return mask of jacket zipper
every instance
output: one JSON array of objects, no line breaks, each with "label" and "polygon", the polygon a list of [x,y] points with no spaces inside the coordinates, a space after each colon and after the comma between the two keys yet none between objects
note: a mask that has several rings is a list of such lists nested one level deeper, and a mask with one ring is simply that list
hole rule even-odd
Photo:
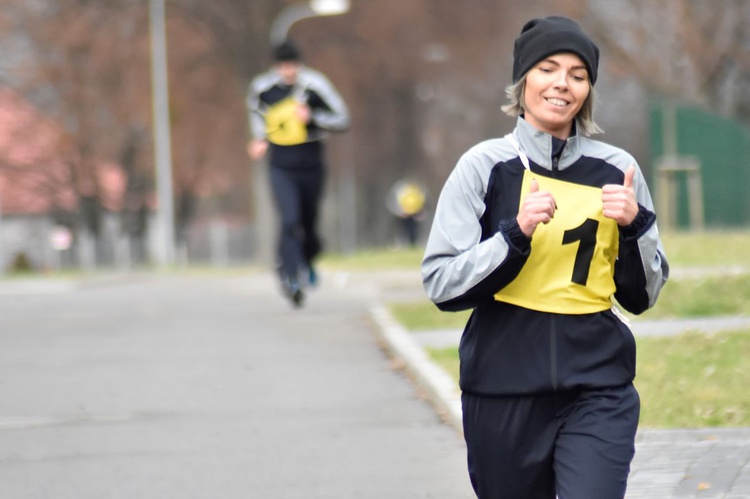
[{"label": "jacket zipper", "polygon": [[[557,360],[556,349],[557,343],[555,323],[553,319],[551,322],[550,333],[550,356],[551,378],[552,390],[557,391],[558,382],[557,369]],[[559,156],[553,156],[552,161],[552,167],[553,177],[558,177],[559,171]]]},{"label": "jacket zipper", "polygon": [[553,319],[550,324],[550,356],[551,378],[551,383],[553,391],[557,391],[558,384],[557,367],[557,355],[556,348],[557,344],[555,322]]}]

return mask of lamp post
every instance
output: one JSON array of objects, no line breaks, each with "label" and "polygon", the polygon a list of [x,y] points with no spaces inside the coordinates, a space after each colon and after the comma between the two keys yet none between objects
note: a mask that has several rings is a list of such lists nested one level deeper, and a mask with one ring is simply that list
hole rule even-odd
[{"label": "lamp post", "polygon": [[160,240],[159,262],[163,265],[173,265],[175,260],[174,204],[172,186],[171,140],[169,117],[169,105],[167,71],[166,31],[165,26],[165,9],[164,0],[149,0],[150,12],[151,60],[154,140],[155,160],[158,206],[158,225]]},{"label": "lamp post", "polygon": [[275,46],[283,42],[287,37],[289,30],[294,23],[302,19],[313,17],[339,15],[348,12],[350,8],[350,0],[310,0],[307,2],[290,6],[280,12],[273,22],[271,27],[270,40],[272,45]]}]

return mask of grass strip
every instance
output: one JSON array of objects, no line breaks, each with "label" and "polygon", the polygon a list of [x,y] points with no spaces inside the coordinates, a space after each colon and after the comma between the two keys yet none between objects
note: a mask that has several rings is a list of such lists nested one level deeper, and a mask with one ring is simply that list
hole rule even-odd
[{"label": "grass strip", "polygon": [[672,266],[732,266],[737,265],[748,266],[747,256],[750,245],[750,230],[711,230],[701,232],[667,232],[660,234],[668,260]]},{"label": "grass strip", "polygon": [[[637,338],[637,375],[635,384],[642,398],[641,427],[652,428],[750,427],[750,367],[746,361],[750,356],[750,329],[714,334],[707,334],[696,332],[687,332],[679,336],[658,338]],[[457,348],[428,349],[429,356],[440,365],[458,381],[459,364]]]},{"label": "grass strip", "polygon": [[[639,316],[630,318],[636,320],[652,320],[674,318],[716,317],[723,316],[750,316],[750,273],[737,275],[719,275],[693,278],[673,279],[663,289],[655,307]],[[470,315],[470,311],[444,313],[426,299],[422,301],[389,304],[394,317],[409,330],[462,329]]]}]

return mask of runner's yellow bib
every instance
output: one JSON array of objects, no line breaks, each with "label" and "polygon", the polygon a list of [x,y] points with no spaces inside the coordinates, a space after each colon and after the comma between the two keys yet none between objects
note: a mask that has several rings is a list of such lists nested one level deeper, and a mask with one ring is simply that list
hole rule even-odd
[{"label": "runner's yellow bib", "polygon": [[292,97],[288,97],[271,106],[265,116],[266,124],[266,136],[269,142],[278,145],[285,146],[303,144],[307,139],[307,127],[305,123],[297,117],[296,111],[299,104],[297,100]]},{"label": "runner's yellow bib", "polygon": [[556,200],[557,209],[551,223],[537,225],[531,241],[531,253],[520,273],[512,282],[495,294],[495,299],[537,311],[566,314],[582,314],[598,312],[612,308],[612,297],[615,291],[614,268],[619,248],[619,234],[617,224],[614,220],[604,217],[602,211],[602,192],[600,188],[581,185],[541,176],[525,170],[522,186],[521,204],[525,193],[529,192],[532,179],[536,179],[540,190],[549,190]]}]

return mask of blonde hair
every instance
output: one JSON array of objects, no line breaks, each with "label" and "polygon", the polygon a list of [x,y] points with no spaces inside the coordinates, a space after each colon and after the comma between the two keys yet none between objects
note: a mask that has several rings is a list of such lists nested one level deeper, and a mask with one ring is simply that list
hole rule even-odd
[{"label": "blonde hair", "polygon": [[[598,133],[603,133],[603,131],[595,122],[593,117],[597,96],[595,88],[590,84],[590,91],[581,108],[575,117],[576,127],[584,135],[589,136]],[[501,110],[511,117],[517,117],[523,115],[525,110],[523,106],[526,78],[526,74],[516,82],[507,86],[505,91],[508,103],[502,106]]]}]

